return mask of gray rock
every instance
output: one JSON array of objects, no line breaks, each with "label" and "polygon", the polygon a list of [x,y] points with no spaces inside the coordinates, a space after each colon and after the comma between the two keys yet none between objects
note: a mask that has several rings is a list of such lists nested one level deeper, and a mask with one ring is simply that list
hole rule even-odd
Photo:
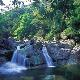
[{"label": "gray rock", "polygon": [[71,51],[71,47],[67,44],[63,44],[59,42],[57,43],[53,43],[47,44],[47,47],[49,54],[53,60],[53,62],[56,62],[58,64],[67,64],[67,62],[69,58]]},{"label": "gray rock", "polygon": [[6,62],[6,58],[4,57],[0,57],[0,66],[4,63]]},{"label": "gray rock", "polygon": [[80,65],[80,46],[78,45],[76,45],[71,52],[72,56],[73,55],[72,59],[73,59],[75,63],[79,63]]}]

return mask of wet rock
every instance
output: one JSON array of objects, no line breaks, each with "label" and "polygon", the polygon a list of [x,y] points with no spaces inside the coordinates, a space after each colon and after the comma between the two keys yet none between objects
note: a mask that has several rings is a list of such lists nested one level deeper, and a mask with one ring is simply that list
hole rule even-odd
[{"label": "wet rock", "polygon": [[[25,45],[21,45],[21,47],[20,47],[22,49],[18,50],[18,53],[25,56],[25,65],[26,67],[35,67],[36,66],[42,65],[45,64],[44,56],[43,58],[42,51],[41,51],[41,48],[42,48],[42,43],[39,44],[39,46],[37,42],[35,45],[34,44],[33,42],[32,43],[31,42],[26,43]],[[34,46],[36,46],[34,47]],[[38,46],[38,47],[37,47]]]},{"label": "wet rock", "polygon": [[12,50],[7,50],[4,55],[6,57],[7,61],[11,61],[13,54],[14,51]]},{"label": "wet rock", "polygon": [[40,55],[43,53],[39,52],[35,52],[34,55],[32,55],[30,59],[30,63],[31,63],[35,66],[37,66],[45,64],[45,62],[43,56],[44,55]]},{"label": "wet rock", "polygon": [[6,58],[4,57],[0,57],[0,66],[6,62]]},{"label": "wet rock", "polygon": [[31,40],[30,44],[29,44],[25,47],[26,49],[26,53],[27,51],[26,56],[29,60],[29,62],[27,62],[31,65],[29,66],[37,66],[45,64],[45,62],[44,58],[42,54],[42,43],[40,42],[35,43],[32,41]]},{"label": "wet rock", "polygon": [[0,57],[5,57],[6,59],[6,60],[10,61],[12,57],[14,51],[10,50],[0,50]]}]

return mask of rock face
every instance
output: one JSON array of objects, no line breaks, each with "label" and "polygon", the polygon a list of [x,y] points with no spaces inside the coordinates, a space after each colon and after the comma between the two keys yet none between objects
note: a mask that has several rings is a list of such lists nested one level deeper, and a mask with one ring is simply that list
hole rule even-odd
[{"label": "rock face", "polygon": [[77,46],[73,47],[73,49],[72,49],[70,57],[71,57],[70,60],[72,59],[73,62],[80,64],[80,45],[75,45]]},{"label": "rock face", "polygon": [[[69,42],[71,41],[67,42],[69,41],[64,41],[60,42],[55,42],[47,43],[46,45],[49,55],[52,59],[54,64],[57,65],[72,64],[80,63],[80,46],[75,46],[74,48],[71,46],[72,42],[73,41]],[[21,51],[23,52],[20,52],[26,56],[25,63],[25,64],[28,68],[29,66],[32,67],[43,65],[46,65],[46,60],[45,62],[44,55],[42,53],[42,47],[43,47],[41,42],[34,43],[34,41],[30,41],[32,42],[27,42],[24,46],[22,43]]]},{"label": "rock face", "polygon": [[[52,59],[54,64],[57,65],[72,64],[80,63],[80,45],[78,45],[74,47],[73,48],[74,44],[75,44],[73,40],[66,40],[64,41],[54,42],[50,42],[46,44],[45,44],[47,48],[49,55]],[[34,43],[34,41],[30,41],[32,42],[26,43],[26,45],[22,47],[23,49],[23,51],[26,55],[26,62],[25,60],[26,66],[33,66],[31,67],[35,66],[44,65],[46,64],[45,58],[44,60],[44,55],[42,53],[42,47],[43,47],[41,42]]]},{"label": "rock face", "polygon": [[6,58],[4,57],[0,57],[0,66],[4,63],[6,62]]},{"label": "rock face", "polygon": [[10,50],[15,48],[15,43],[14,45],[15,41],[11,38],[7,38],[9,39],[4,38],[0,40],[0,49],[5,49]]},{"label": "rock face", "polygon": [[0,40],[0,59],[2,63],[6,61],[5,60],[7,61],[8,59],[10,61],[12,57],[13,52],[15,49],[15,45],[14,47],[15,43],[14,45],[15,41],[11,38],[4,38]]},{"label": "rock face", "polygon": [[13,53],[13,50],[0,50],[0,57],[5,57],[6,59],[6,60],[10,61],[12,57]]},{"label": "rock face", "polygon": [[[65,41],[55,42],[48,43],[47,46],[47,47],[49,54],[52,58],[54,63],[57,64],[62,64],[60,65],[69,64],[78,64],[76,63],[80,64],[80,45],[79,44],[75,46],[73,45],[75,44],[73,40],[70,41],[68,40]],[[73,48],[73,46],[74,46],[74,47]]]},{"label": "rock face", "polygon": [[42,55],[41,56],[42,53],[41,52],[37,53],[39,52],[35,52],[31,55],[26,54],[26,64],[25,62],[26,66],[34,67],[32,66],[38,66],[44,64],[44,59]]},{"label": "rock face", "polygon": [[[54,64],[57,65],[72,64],[80,63],[80,45],[76,45],[75,47],[70,46],[70,45],[74,45],[75,44],[74,41],[70,40],[72,41],[67,40],[69,41],[52,42],[50,42],[46,44],[46,45],[49,55],[52,59]],[[45,62],[44,55],[42,53],[42,47],[43,47],[41,42],[34,42],[32,39],[31,42],[29,42],[22,44],[20,53],[21,53],[26,56],[25,63],[26,66],[30,66],[33,67],[42,65],[46,65],[46,60]],[[0,64],[4,63],[5,62],[7,61],[5,60],[11,60],[13,54],[13,50],[15,50],[15,42],[10,39],[6,40],[0,41]]]},{"label": "rock face", "polygon": [[27,56],[25,58],[25,66],[28,67],[33,67],[42,65],[46,64],[44,58],[42,54],[42,49],[41,51],[42,47],[41,49],[42,46],[41,43],[39,43],[27,42],[24,47],[21,47],[20,51],[19,49],[20,53],[19,51],[18,54],[23,53],[21,55]]},{"label": "rock face", "polygon": [[42,52],[37,53],[39,52],[35,52],[34,55],[31,56],[31,62],[34,66],[38,66],[44,64],[44,60],[42,54],[41,56]]},{"label": "rock face", "polygon": [[47,47],[49,54],[52,58],[54,63],[57,64],[67,64],[67,62],[70,56],[71,51],[71,47],[69,45],[58,42],[52,42],[54,43],[49,43],[48,42]]}]

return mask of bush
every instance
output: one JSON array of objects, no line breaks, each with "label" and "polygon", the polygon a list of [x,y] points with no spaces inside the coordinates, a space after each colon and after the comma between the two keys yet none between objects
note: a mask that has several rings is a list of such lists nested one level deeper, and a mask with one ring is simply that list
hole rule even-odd
[{"label": "bush", "polygon": [[61,34],[61,38],[63,39],[72,38],[72,37],[77,35],[78,33],[76,30],[71,27],[69,27],[65,29]]},{"label": "bush", "polygon": [[54,33],[52,31],[50,32],[45,36],[45,40],[53,40],[54,36]]}]

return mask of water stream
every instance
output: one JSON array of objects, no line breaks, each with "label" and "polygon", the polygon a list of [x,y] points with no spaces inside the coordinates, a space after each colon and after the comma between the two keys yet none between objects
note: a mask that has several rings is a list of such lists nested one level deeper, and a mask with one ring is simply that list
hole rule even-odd
[{"label": "water stream", "polygon": [[[11,62],[9,62],[5,63],[1,68],[0,66],[0,72],[2,73],[6,73],[7,74],[8,73],[21,72],[21,71],[26,69],[25,65],[26,63],[25,62],[26,58],[25,51],[24,49],[20,49],[20,46],[17,46],[17,49],[14,51]],[[43,45],[42,51],[43,53],[42,54],[44,55],[47,65],[47,67],[54,67],[53,64],[51,57],[48,55],[48,53],[47,49],[45,45]],[[30,67],[30,66],[29,65],[29,67]]]},{"label": "water stream", "polygon": [[50,67],[54,67],[53,62],[51,58],[48,53],[47,49],[45,45],[44,44],[42,49],[43,53],[43,54],[46,60],[47,66]]},{"label": "water stream", "polygon": [[0,67],[0,80],[80,80],[80,65],[71,65],[73,66],[68,65],[65,67],[66,66],[59,67],[55,67],[55,69],[51,58],[48,53],[47,49],[45,45],[43,45],[42,51],[43,53],[41,54],[43,54],[46,61],[47,67],[37,68],[32,69],[28,69],[24,66],[25,62],[24,63],[25,59],[24,55],[23,55],[19,52],[21,52],[20,46],[17,47],[16,52],[15,50],[11,61],[12,62],[8,62],[4,64],[1,66]]},{"label": "water stream", "polygon": [[20,46],[17,46],[17,49],[14,51],[11,62],[8,62],[4,64],[0,67],[0,73],[4,74],[8,74],[11,73],[11,74],[15,73],[19,73],[23,70],[24,70],[28,69],[25,67],[25,61],[24,63],[25,59],[25,56],[18,52],[22,52],[20,50]]},{"label": "water stream", "polygon": [[15,63],[21,66],[25,66],[25,58],[26,58],[23,51],[21,49],[20,51],[20,46],[17,46],[17,49],[14,51],[13,56],[11,62],[14,63]]}]

